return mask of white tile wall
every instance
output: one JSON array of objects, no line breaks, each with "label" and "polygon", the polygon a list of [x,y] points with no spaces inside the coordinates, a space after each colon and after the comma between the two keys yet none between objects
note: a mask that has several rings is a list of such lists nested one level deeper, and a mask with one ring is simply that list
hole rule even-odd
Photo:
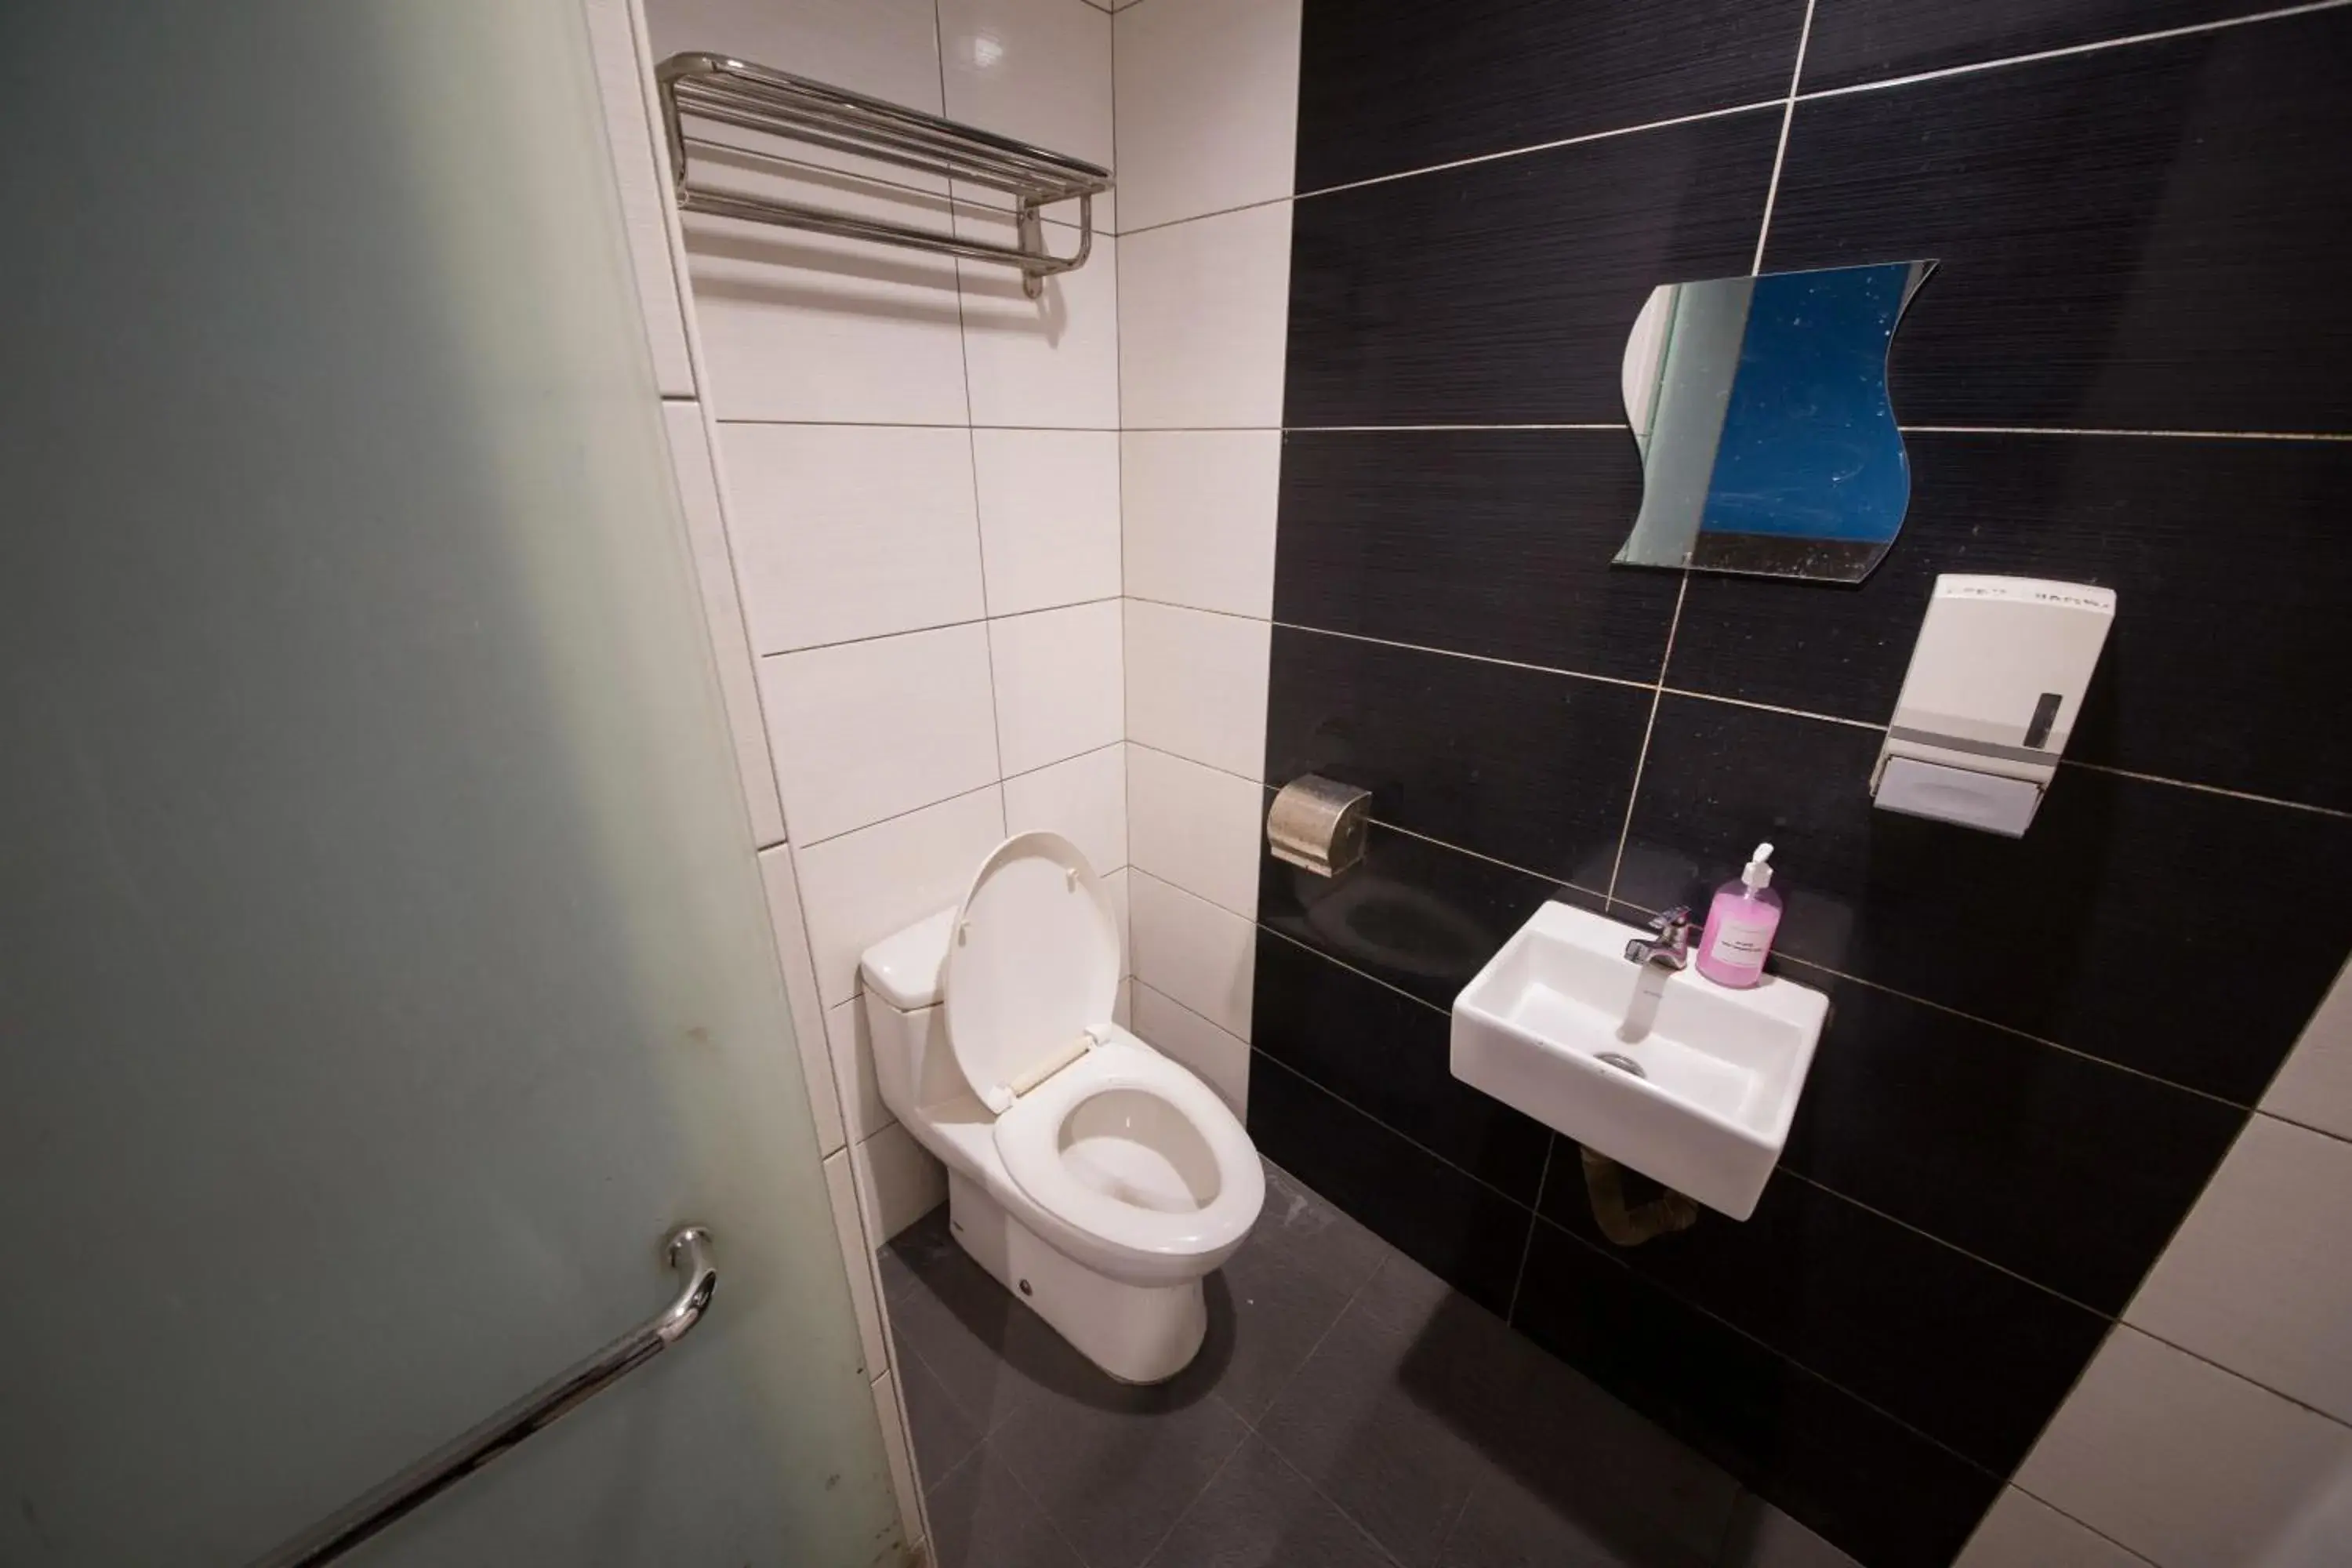
[{"label": "white tile wall", "polygon": [[734,744],[756,846],[781,844],[785,836],[782,806],[767,744],[755,670],[715,468],[699,404],[672,402],[663,405],[664,419],[721,691]]},{"label": "white tile wall", "polygon": [[1119,240],[1121,267],[1119,339],[1121,414],[1124,428],[1273,428],[1282,424],[1291,213],[1288,203],[1276,203],[1131,235]]},{"label": "white tile wall", "polygon": [[849,999],[857,992],[857,965],[865,947],[913,921],[958,901],[979,862],[1005,837],[1002,785],[992,783],[982,789],[795,851],[820,999],[828,1007]]},{"label": "white tile wall", "polygon": [[1184,0],[1140,8],[1118,16],[1114,30],[1123,226],[1131,230],[1291,195],[1295,161],[1300,29],[1300,0]]},{"label": "white tile wall", "polygon": [[998,616],[1116,596],[1121,592],[1121,437],[1108,432],[983,428],[971,432],[988,611]]},{"label": "white tile wall", "polygon": [[1000,778],[989,664],[989,628],[974,624],[768,657],[760,661],[762,699],[790,836],[802,847],[963,793]]},{"label": "white tile wall", "polygon": [[2308,1026],[2262,1102],[2262,1109],[2269,1113],[2352,1140],[2352,963],[2347,963]]},{"label": "white tile wall", "polygon": [[730,512],[753,644],[763,655],[979,619],[985,614],[971,437],[963,428],[737,424],[722,427],[721,446],[737,503]]},{"label": "white tile wall", "polygon": [[2252,1118],[2130,1306],[2125,1321],[2343,1421],[2352,1421],[2352,1256],[2343,1245],[2352,1210],[2352,1143],[2257,1114]]},{"label": "white tile wall", "polygon": [[785,981],[787,998],[821,1153],[828,1155],[844,1148],[852,1134],[845,1122],[824,1011],[819,1007],[800,903],[798,887],[790,846],[780,845],[761,852],[759,858],[765,893]]},{"label": "white tile wall", "polygon": [[1276,523],[1281,443],[1278,430],[1245,431],[1128,431],[1120,437],[1120,510],[1124,539],[1126,591],[1136,597],[1262,619],[1271,617],[1274,596]]},{"label": "white tile wall", "polygon": [[[1107,875],[1102,879],[1108,891],[1119,933],[1122,975],[1131,975],[1133,947],[1131,910],[1130,867]],[[1122,983],[1122,1008],[1124,1005],[1126,986]]]},{"label": "white tile wall", "polygon": [[1119,742],[1124,725],[1123,654],[1121,602],[1110,600],[991,620],[987,628],[990,658],[993,666],[997,727],[1003,768],[1008,774],[1024,773]]},{"label": "white tile wall", "polygon": [[841,1111],[850,1143],[863,1142],[897,1120],[883,1100],[874,1062],[869,1023],[864,995],[857,995],[831,1006],[825,1013],[825,1030],[834,1077],[841,1089]]},{"label": "white tile wall", "polygon": [[[844,1248],[843,1259],[860,1336],[863,1363],[869,1380],[888,1372],[889,1362],[872,1254],[855,1245]],[[849,1150],[834,1152],[823,1163],[837,1235],[853,1241],[864,1236]]]},{"label": "white tile wall", "polygon": [[877,1248],[947,1199],[945,1168],[895,1121],[880,1132],[853,1147],[853,1165],[869,1238]]},{"label": "white tile wall", "polygon": [[2012,1487],[2005,1488],[1958,1560],[1953,1568],[2153,1568],[2147,1561]]},{"label": "white tile wall", "polygon": [[1129,863],[1128,746],[1118,742],[1003,781],[1007,833],[1044,830],[1058,832],[1076,845],[1099,875],[1108,875]]},{"label": "white tile wall", "polygon": [[1103,11],[1066,0],[938,0],[948,117],[1108,168],[1112,164],[1113,138],[1110,17]]},{"label": "white tile wall", "polygon": [[1255,920],[1265,794],[1261,784],[1139,743],[1130,747],[1129,774],[1130,858],[1136,867],[1245,919]]},{"label": "white tile wall", "polygon": [[[1028,300],[1016,269],[982,263],[965,263],[962,269],[962,328],[974,425],[1116,430],[1120,421],[1119,272],[1120,243],[1097,231],[1084,267],[1046,278],[1040,300]],[[1067,232],[1055,232],[1050,239],[1059,252],[1074,250],[1076,241]],[[1007,237],[992,232],[986,236],[1002,243]]]},{"label": "white tile wall", "polygon": [[1263,777],[1271,627],[1264,621],[1213,614],[1129,599],[1126,611],[1128,737],[1143,744],[1251,779]]},{"label": "white tile wall", "polygon": [[2016,1485],[2164,1568],[2315,1568],[2344,1562],[2344,1543],[2352,1540],[2352,1429],[2128,1327],[2119,1327],[2108,1339],[2016,1477]]},{"label": "white tile wall", "polygon": [[656,58],[688,49],[732,54],[936,114],[942,110],[935,0],[644,0]]},{"label": "white tile wall", "polygon": [[1137,979],[1243,1041],[1249,1037],[1256,930],[1253,922],[1138,869],[1129,874],[1133,973]]},{"label": "white tile wall", "polygon": [[1134,988],[1132,1029],[1141,1038],[1195,1074],[1214,1089],[1238,1116],[1245,1116],[1250,1062],[1248,1044],[1146,984],[1138,982]]},{"label": "white tile wall", "polygon": [[658,389],[665,397],[692,397],[696,389],[669,237],[669,217],[662,195],[667,174],[660,163],[629,0],[585,0],[584,7],[640,308],[645,320]]}]

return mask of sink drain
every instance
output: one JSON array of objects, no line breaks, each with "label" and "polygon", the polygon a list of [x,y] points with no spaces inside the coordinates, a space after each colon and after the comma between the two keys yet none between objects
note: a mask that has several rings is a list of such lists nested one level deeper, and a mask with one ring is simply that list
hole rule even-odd
[{"label": "sink drain", "polygon": [[1639,1079],[1646,1079],[1646,1071],[1638,1062],[1622,1053],[1603,1052],[1596,1054],[1596,1059]]}]

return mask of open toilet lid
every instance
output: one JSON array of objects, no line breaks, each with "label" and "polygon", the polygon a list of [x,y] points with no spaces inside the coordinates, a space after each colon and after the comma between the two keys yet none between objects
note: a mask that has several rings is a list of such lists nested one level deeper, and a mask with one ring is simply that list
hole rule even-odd
[{"label": "open toilet lid", "polygon": [[1108,894],[1077,847],[1057,834],[1039,830],[1009,837],[982,862],[958,911],[943,974],[948,1039],[956,1060],[976,1096],[1000,1113],[1045,1070],[1075,1056],[1087,1032],[1108,1026],[1116,1003],[1120,952],[1117,921]]}]

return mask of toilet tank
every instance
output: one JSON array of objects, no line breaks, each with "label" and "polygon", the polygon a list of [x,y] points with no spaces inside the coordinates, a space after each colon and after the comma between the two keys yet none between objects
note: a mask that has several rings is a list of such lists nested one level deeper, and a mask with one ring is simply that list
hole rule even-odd
[{"label": "toilet tank", "polygon": [[943,1005],[942,974],[956,910],[950,907],[874,944],[862,954],[863,1006],[877,1082],[885,1104],[898,1115],[910,1106],[930,1106],[971,1093],[948,1044]]}]

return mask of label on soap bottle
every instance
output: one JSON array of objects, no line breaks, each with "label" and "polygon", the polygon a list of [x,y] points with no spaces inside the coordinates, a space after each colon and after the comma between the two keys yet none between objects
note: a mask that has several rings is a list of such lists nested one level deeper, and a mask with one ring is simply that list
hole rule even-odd
[{"label": "label on soap bottle", "polygon": [[1742,969],[1759,968],[1766,957],[1776,922],[1748,921],[1727,918],[1721,921],[1710,955],[1717,962]]}]

